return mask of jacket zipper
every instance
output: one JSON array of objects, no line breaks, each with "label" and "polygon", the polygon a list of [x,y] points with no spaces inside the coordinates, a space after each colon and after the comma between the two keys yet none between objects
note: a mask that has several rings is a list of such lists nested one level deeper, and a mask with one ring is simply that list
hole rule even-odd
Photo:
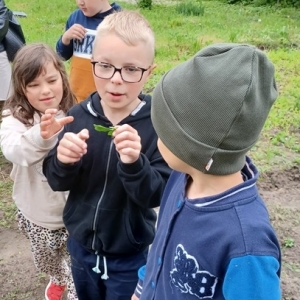
[{"label": "jacket zipper", "polygon": [[108,160],[107,161],[106,171],[105,176],[105,181],[102,193],[98,201],[97,206],[95,212],[93,224],[94,236],[93,235],[92,248],[95,252],[96,251],[95,248],[96,230],[96,225],[97,217],[100,205],[104,196],[106,189],[108,181],[108,171],[111,158],[112,147],[113,145],[113,139],[110,144]]}]

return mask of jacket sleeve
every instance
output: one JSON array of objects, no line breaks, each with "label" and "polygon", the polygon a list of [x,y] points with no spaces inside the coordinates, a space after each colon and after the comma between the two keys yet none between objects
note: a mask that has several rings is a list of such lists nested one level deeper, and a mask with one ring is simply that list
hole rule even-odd
[{"label": "jacket sleeve", "polygon": [[[73,53],[73,40],[71,40],[69,45],[64,45],[62,41],[62,35],[57,42],[56,45],[56,51],[64,60],[68,60],[72,57]],[[73,24],[71,24],[71,17],[67,20],[65,31],[69,29]]]},{"label": "jacket sleeve", "polygon": [[153,208],[159,206],[166,183],[170,175],[171,170],[165,162],[157,149],[149,160],[145,154],[141,153],[140,157],[134,164],[125,164],[119,161],[118,168],[118,172],[127,193],[132,200],[138,205],[144,208]]},{"label": "jacket sleeve", "polygon": [[3,0],[0,0],[0,43],[1,43],[6,35],[6,34],[8,30],[9,21],[8,18],[8,10]]},{"label": "jacket sleeve", "polygon": [[54,147],[57,142],[57,136],[58,134],[49,139],[45,140],[41,138],[40,131],[40,126],[41,125],[37,124],[30,128],[27,127],[22,123],[18,120],[12,116],[7,116],[2,119],[0,132],[0,136],[1,146],[2,152],[6,159],[10,161],[15,164],[22,166],[30,166],[42,160],[53,147]]},{"label": "jacket sleeve", "polygon": [[60,56],[62,58],[65,60],[68,60],[72,57],[73,53],[73,41],[71,41],[69,45],[64,45],[62,42],[62,35],[59,40],[57,42],[56,47],[56,51]]},{"label": "jacket sleeve", "polygon": [[139,269],[138,274],[138,279],[139,279],[135,290],[134,292],[135,296],[139,299],[142,293],[143,285],[144,277],[145,279],[146,266],[143,266]]},{"label": "jacket sleeve", "polygon": [[43,173],[47,179],[48,183],[53,191],[67,191],[71,190],[74,185],[76,185],[77,180],[77,176],[73,175],[79,173],[79,170],[82,164],[82,161],[72,164],[65,164],[61,162],[57,159],[57,152],[55,147],[53,150],[51,150],[44,160],[43,163]]},{"label": "jacket sleeve", "polygon": [[259,256],[250,255],[231,259],[224,279],[223,288],[223,293],[226,300],[237,300],[235,299],[244,300],[280,300],[281,298],[280,280],[279,275],[280,269],[280,265],[278,260],[272,256]]}]

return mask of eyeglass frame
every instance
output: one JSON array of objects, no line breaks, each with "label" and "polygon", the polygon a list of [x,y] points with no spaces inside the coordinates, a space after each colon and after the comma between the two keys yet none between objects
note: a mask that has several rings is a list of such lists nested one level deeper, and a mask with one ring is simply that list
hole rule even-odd
[{"label": "eyeglass frame", "polygon": [[[113,65],[112,64],[99,61],[91,61],[91,63],[93,66],[93,72],[96,77],[102,79],[110,79],[114,76],[116,72],[120,72],[119,73],[123,81],[129,83],[137,83],[141,81],[145,72],[149,70],[151,67],[150,65],[147,69],[139,67],[134,66],[130,66],[135,68],[136,68],[142,71],[140,79],[138,81],[134,81],[134,82],[124,80],[122,74],[122,69],[127,67],[118,68],[117,68]],[[114,71],[111,77],[107,78],[99,77],[95,72],[95,65],[98,63],[100,63],[108,65],[114,68]]]}]

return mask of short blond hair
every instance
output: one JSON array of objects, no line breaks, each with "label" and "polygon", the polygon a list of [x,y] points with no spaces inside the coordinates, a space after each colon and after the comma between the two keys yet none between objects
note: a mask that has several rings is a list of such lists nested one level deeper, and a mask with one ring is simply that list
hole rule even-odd
[{"label": "short blond hair", "polygon": [[139,13],[135,11],[123,10],[109,15],[101,22],[97,29],[96,37],[94,42],[93,51],[99,40],[104,36],[111,33],[115,34],[123,41],[127,44],[134,46],[139,43],[143,43],[149,46],[152,51],[152,61],[154,60],[155,50],[155,38],[154,33],[148,21]]}]

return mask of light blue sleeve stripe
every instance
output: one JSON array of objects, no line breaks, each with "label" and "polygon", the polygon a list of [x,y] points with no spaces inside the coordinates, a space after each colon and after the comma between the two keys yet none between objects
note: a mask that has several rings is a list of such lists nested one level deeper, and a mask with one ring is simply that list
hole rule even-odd
[{"label": "light blue sleeve stripe", "polygon": [[146,267],[145,265],[141,267],[138,271],[138,275],[139,279],[143,281],[145,277]]},{"label": "light blue sleeve stripe", "polygon": [[280,278],[278,276],[278,271],[280,267],[279,261],[275,258],[271,256],[250,256],[250,255],[232,259],[229,264],[224,280],[223,287],[223,293],[226,300],[281,300]]}]

